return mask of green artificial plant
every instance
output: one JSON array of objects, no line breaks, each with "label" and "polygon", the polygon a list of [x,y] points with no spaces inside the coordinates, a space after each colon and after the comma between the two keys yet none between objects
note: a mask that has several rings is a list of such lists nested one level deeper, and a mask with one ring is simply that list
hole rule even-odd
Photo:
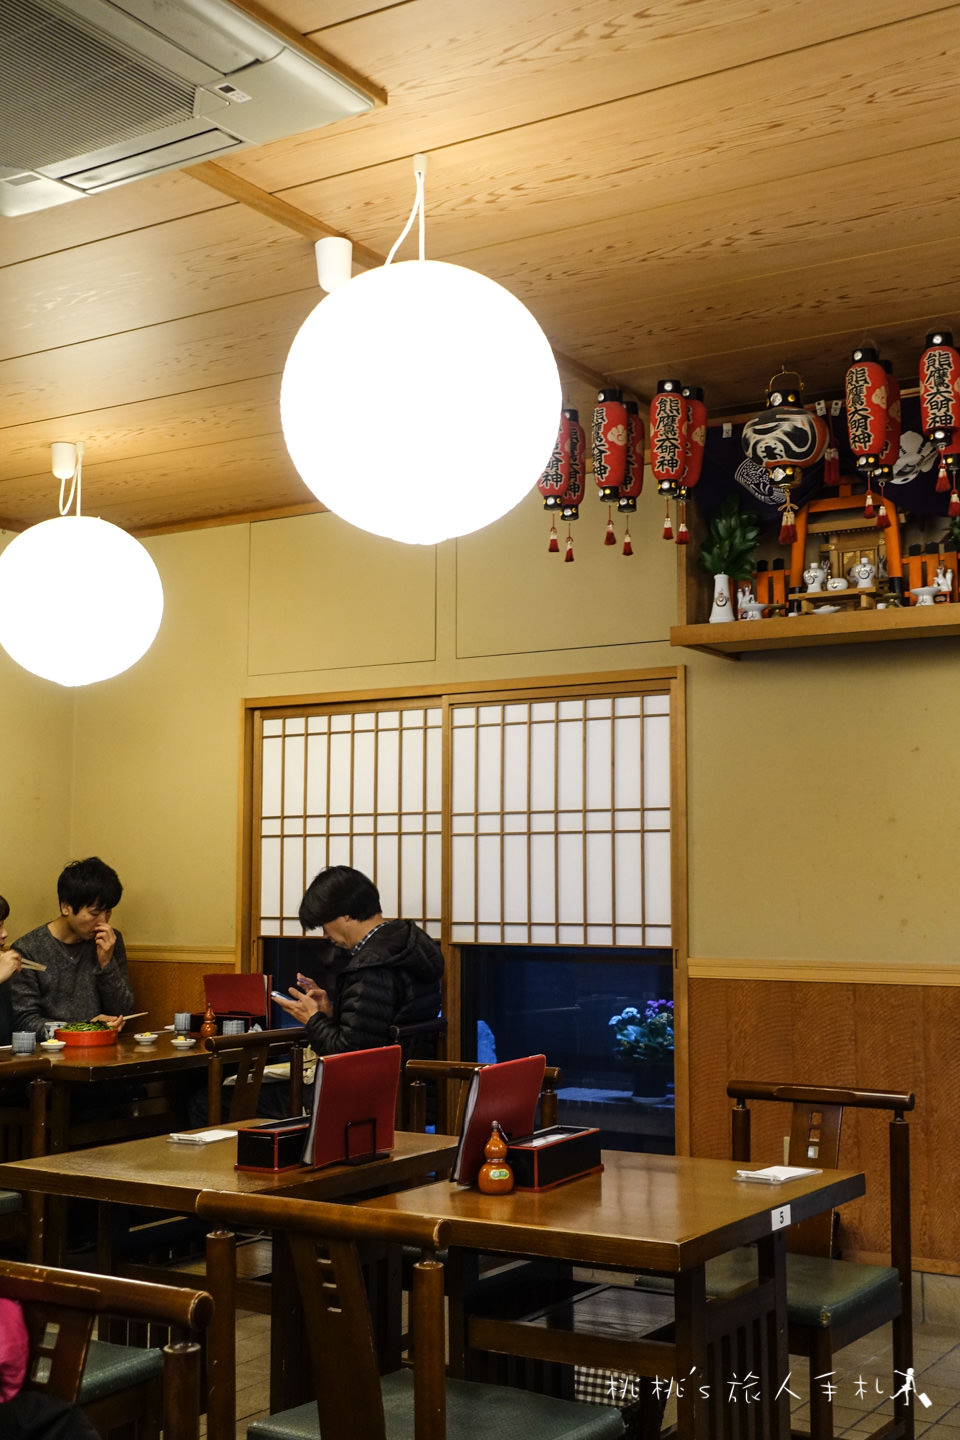
[{"label": "green artificial plant", "polygon": [[724,574],[734,580],[749,580],[754,572],[754,557],[760,530],[758,519],[752,513],[741,510],[738,496],[734,493],[726,499],[711,522],[707,537],[700,550],[700,563],[713,575]]}]

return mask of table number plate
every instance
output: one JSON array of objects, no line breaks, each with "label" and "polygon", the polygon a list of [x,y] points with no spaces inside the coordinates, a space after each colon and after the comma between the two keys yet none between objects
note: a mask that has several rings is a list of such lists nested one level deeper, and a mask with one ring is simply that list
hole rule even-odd
[{"label": "table number plate", "polygon": [[791,1206],[788,1204],[771,1210],[772,1228],[774,1230],[789,1227],[791,1223]]}]

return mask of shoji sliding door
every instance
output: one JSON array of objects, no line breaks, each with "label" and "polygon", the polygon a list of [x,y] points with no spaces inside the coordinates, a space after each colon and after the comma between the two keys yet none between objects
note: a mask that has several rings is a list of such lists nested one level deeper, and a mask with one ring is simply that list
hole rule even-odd
[{"label": "shoji sliding door", "polygon": [[588,696],[451,706],[450,938],[456,943],[586,946],[663,947],[671,946],[671,758],[669,693]]}]

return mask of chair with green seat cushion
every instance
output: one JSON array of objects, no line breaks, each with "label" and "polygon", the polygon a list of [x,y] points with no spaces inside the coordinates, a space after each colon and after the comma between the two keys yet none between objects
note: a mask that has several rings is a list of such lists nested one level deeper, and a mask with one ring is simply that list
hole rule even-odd
[{"label": "chair with green seat cushion", "polygon": [[[732,1112],[732,1158],[742,1163],[751,1161],[751,1113],[746,1101],[772,1101],[792,1105],[788,1164],[837,1169],[844,1107],[892,1113],[888,1128],[890,1267],[862,1264],[834,1258],[833,1219],[829,1213],[792,1227],[787,1235],[787,1295],[790,1353],[809,1357],[811,1440],[833,1440],[832,1401],[816,1378],[834,1370],[834,1353],[883,1325],[892,1324],[894,1391],[900,1389],[913,1362],[912,1333],[912,1283],[908,1112],[914,1110],[914,1095],[854,1089],[733,1081],[726,1091],[737,1102]],[[756,1276],[756,1253],[746,1248],[721,1257],[707,1265],[708,1294],[728,1293]],[[886,1440],[912,1440],[915,1425],[910,1395],[895,1396],[893,1422],[885,1420],[876,1432]]]},{"label": "chair with green seat cushion", "polygon": [[163,1365],[163,1351],[159,1348],[146,1349],[91,1339],[80,1385],[79,1404],[86,1406],[131,1387],[139,1387],[152,1381],[157,1381],[157,1396]]},{"label": "chair with green seat cushion", "polygon": [[0,1216],[17,1215],[23,1212],[23,1198],[20,1192],[0,1190]]},{"label": "chair with green seat cushion", "polygon": [[[374,1440],[497,1440],[613,1440],[624,1433],[619,1411],[612,1407],[561,1400],[521,1390],[446,1378],[443,1265],[435,1257],[447,1243],[449,1223],[423,1216],[369,1212],[359,1207],[253,1194],[224,1195],[213,1191],[198,1196],[198,1214],[244,1227],[286,1230],[303,1306],[303,1330],[309,1345],[315,1400],[252,1423],[247,1432],[251,1440]],[[415,1242],[422,1256],[414,1266],[410,1306],[414,1370],[379,1376],[372,1317],[363,1283],[358,1245],[370,1241],[389,1245]]]}]

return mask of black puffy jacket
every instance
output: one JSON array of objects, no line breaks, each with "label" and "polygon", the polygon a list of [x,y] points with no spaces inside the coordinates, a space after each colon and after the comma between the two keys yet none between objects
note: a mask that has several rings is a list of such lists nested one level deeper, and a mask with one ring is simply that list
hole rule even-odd
[{"label": "black puffy jacket", "polygon": [[315,1015],[305,1025],[312,1049],[320,1056],[380,1046],[390,1042],[389,1027],[400,1022],[410,1023],[435,1017],[439,1013],[444,962],[439,945],[414,923],[400,919],[385,922],[365,941],[340,972],[333,986],[333,1016]]}]

